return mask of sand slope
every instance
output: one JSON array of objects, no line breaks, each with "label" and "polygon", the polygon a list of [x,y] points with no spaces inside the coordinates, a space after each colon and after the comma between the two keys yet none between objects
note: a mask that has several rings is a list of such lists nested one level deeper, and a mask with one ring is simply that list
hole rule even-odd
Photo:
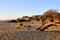
[{"label": "sand slope", "polygon": [[[16,29],[16,27],[17,23],[6,23],[2,22],[4,23],[0,23],[0,40],[60,40],[60,31],[57,31],[58,27],[57,30],[56,27],[52,27],[48,29],[49,31],[25,31],[25,28],[20,29]],[[35,25],[38,23],[35,23],[30,25],[33,26],[30,28],[34,29],[39,25]],[[51,30],[55,30],[52,28],[55,28],[56,30],[55,31],[51,31]]]}]

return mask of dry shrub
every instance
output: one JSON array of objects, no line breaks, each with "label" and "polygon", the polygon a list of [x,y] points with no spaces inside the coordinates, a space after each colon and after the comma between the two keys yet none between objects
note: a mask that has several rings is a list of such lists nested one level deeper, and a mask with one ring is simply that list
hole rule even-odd
[{"label": "dry shrub", "polygon": [[53,19],[55,21],[60,21],[60,13],[57,12],[57,10],[53,10],[51,9],[47,11],[42,15],[42,17],[43,21],[47,21],[45,20],[50,19],[49,21],[51,21]]}]

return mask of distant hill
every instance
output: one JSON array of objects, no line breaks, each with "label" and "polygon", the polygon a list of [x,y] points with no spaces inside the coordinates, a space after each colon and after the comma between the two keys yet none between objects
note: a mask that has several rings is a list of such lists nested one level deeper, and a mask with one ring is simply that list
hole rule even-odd
[{"label": "distant hill", "polygon": [[7,22],[12,22],[16,23],[18,21],[14,20],[10,20]]}]

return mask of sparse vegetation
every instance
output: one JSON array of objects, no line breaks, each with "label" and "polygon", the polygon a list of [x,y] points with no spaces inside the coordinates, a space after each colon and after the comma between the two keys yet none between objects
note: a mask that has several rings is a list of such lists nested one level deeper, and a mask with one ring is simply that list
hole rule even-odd
[{"label": "sparse vegetation", "polygon": [[[12,20],[8,22],[17,22],[18,28],[23,27],[21,26],[28,27],[28,26],[23,24],[22,22],[31,22],[33,25],[34,23],[32,22],[35,22],[39,21],[37,22],[41,21],[43,23],[41,23],[39,28],[37,28],[38,30],[42,27],[41,31],[44,27],[44,25],[49,24],[49,25],[52,24],[57,24],[59,27],[60,23],[60,13],[58,12],[56,11],[58,10],[55,10],[51,9],[43,13],[43,15],[35,15],[30,17],[28,16],[24,16],[21,18],[17,18],[16,20]],[[44,30],[49,27],[47,26]]]},{"label": "sparse vegetation", "polygon": [[40,15],[36,15],[31,17],[25,16],[21,17],[23,18],[18,18],[16,19],[20,21],[18,22],[28,22],[36,20],[34,21],[40,21],[39,16],[40,18]]}]

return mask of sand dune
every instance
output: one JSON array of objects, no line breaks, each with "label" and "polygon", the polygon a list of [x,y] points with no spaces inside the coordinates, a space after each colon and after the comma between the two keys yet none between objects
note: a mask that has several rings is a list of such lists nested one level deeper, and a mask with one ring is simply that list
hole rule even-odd
[{"label": "sand dune", "polygon": [[[60,31],[56,31],[59,29],[60,29],[59,27],[51,27],[45,31],[36,31],[32,30],[34,31],[28,31],[30,30],[24,31],[27,29],[23,27],[22,29],[16,29],[17,25],[16,27],[17,23],[10,23],[4,22],[0,22],[0,40],[60,40]],[[26,23],[23,24],[27,24],[32,26],[31,29],[36,29],[37,27],[38,26],[39,26],[39,22],[34,22],[33,24],[29,23],[24,22]],[[38,25],[36,25],[37,23]],[[55,29],[55,30],[54,31],[54,29]],[[48,30],[50,31],[47,31]],[[52,30],[53,30],[53,31],[52,32]]]}]

